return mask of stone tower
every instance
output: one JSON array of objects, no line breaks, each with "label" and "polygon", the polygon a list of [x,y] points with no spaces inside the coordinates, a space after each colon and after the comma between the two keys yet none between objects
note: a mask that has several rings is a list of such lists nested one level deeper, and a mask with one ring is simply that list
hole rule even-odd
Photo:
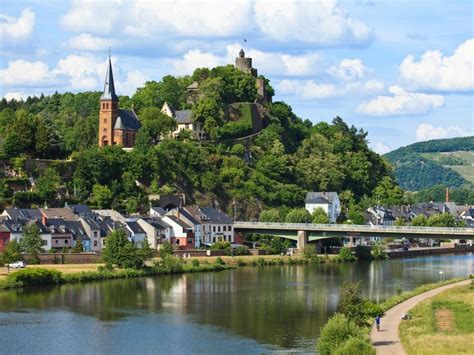
[{"label": "stone tower", "polygon": [[99,146],[114,145],[114,130],[115,122],[119,112],[118,101],[119,101],[115,91],[111,60],[109,56],[108,67],[104,86],[104,90],[100,98],[99,125],[98,140],[99,138]]},{"label": "stone tower", "polygon": [[239,55],[235,60],[235,67],[243,72],[250,74],[256,77],[257,75],[257,69],[253,68],[252,67],[252,58],[246,57],[245,58],[245,53],[242,48],[239,53]]}]

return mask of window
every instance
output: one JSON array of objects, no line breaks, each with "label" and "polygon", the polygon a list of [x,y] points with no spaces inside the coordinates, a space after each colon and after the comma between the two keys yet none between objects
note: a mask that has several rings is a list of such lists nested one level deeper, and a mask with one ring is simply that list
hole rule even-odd
[{"label": "window", "polygon": [[56,245],[60,243],[59,242],[58,240],[55,240],[55,243]]},{"label": "window", "polygon": [[45,246],[47,245],[47,240],[42,240],[42,245]]},{"label": "window", "polygon": [[213,226],[213,232],[216,232],[216,226]]},{"label": "window", "polygon": [[94,247],[97,247],[98,246],[98,242],[96,241],[94,241]]},{"label": "window", "polygon": [[107,123],[107,119],[105,117],[103,121],[104,123],[105,125]]},{"label": "window", "polygon": [[227,226],[223,226],[223,231],[225,232],[227,230]]},{"label": "window", "polygon": [[218,226],[218,232],[221,232],[221,226]]},{"label": "window", "polygon": [[109,103],[106,103],[106,108],[109,109]]},{"label": "window", "polygon": [[66,240],[68,239],[64,240],[64,244],[68,244],[68,240]]},{"label": "window", "polygon": [[98,232],[96,231],[93,232],[94,237],[97,237],[98,236]]},{"label": "window", "polygon": [[8,243],[8,239],[4,238],[6,239],[3,239],[3,245],[7,245]]}]

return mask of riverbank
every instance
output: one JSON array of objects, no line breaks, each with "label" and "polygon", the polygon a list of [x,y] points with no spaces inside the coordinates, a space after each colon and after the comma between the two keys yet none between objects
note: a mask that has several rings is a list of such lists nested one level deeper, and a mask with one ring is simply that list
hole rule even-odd
[{"label": "riverbank", "polygon": [[409,311],[420,302],[435,295],[442,292],[447,289],[472,283],[471,279],[466,280],[458,279],[452,279],[436,283],[423,285],[410,292],[405,293],[391,298],[381,304],[381,308],[385,312],[381,321],[381,331],[376,330],[375,325],[372,327],[370,336],[373,346],[376,348],[377,354],[406,354],[401,344],[398,330],[401,320],[401,316]]},{"label": "riverbank", "polygon": [[447,290],[431,298],[420,303],[411,310],[411,319],[401,323],[399,328],[401,343],[408,354],[454,354],[469,353],[473,351],[474,341],[474,284],[471,284]]}]

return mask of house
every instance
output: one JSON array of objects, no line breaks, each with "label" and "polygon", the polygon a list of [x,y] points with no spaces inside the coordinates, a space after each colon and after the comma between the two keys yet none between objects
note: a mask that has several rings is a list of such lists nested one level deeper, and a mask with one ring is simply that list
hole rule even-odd
[{"label": "house", "polygon": [[162,217],[166,214],[166,210],[158,206],[155,207],[151,206],[150,207],[149,215],[152,216]]},{"label": "house", "polygon": [[7,246],[10,240],[10,232],[8,228],[3,224],[0,224],[0,251],[3,251]]},{"label": "house", "polygon": [[120,109],[118,96],[116,95],[111,60],[109,56],[108,65],[103,93],[100,98],[99,123],[98,134],[99,141],[98,143],[100,147],[110,145],[120,145],[125,148],[133,148],[137,132],[141,126],[137,116],[133,109],[131,110]]},{"label": "house", "polygon": [[317,208],[321,208],[325,211],[328,216],[330,222],[335,223],[341,211],[340,201],[337,192],[308,192],[305,199],[305,207],[308,212],[312,214]]},{"label": "house", "polygon": [[135,220],[129,220],[124,223],[124,229],[128,236],[128,239],[137,247],[142,247],[144,241],[147,241],[147,237],[146,233],[137,221],[137,220],[133,219]]},{"label": "house", "polygon": [[2,212],[2,216],[4,216],[11,220],[42,220],[43,216],[39,208],[31,209],[23,209],[11,208],[7,208]]},{"label": "house", "polygon": [[391,209],[381,206],[374,206],[376,207],[371,207],[367,209],[367,213],[366,217],[367,221],[370,225],[386,225],[390,226],[395,224],[395,218],[392,213]]},{"label": "house", "polygon": [[101,230],[98,219],[98,216],[92,216],[85,215],[78,218],[81,223],[84,229],[89,238],[90,242],[90,251],[97,252],[101,250]]},{"label": "house", "polygon": [[145,232],[150,248],[159,249],[159,247],[166,239],[169,243],[171,239],[172,227],[163,221],[162,218],[153,217],[151,218],[141,218],[136,221]]},{"label": "house", "polygon": [[207,217],[208,224],[207,222],[204,226],[203,235],[203,243],[207,244],[211,244],[219,241],[223,241],[231,243],[235,243],[235,238],[233,226],[233,220],[228,216],[224,213],[214,208],[208,207],[204,207],[199,210]]},{"label": "house", "polygon": [[175,246],[179,247],[181,249],[195,249],[194,238],[193,227],[189,225],[175,216],[170,214],[163,217],[162,220],[171,227],[170,243]]},{"label": "house", "polygon": [[73,235],[71,231],[67,228],[64,219],[58,218],[56,219],[52,218],[48,219],[45,225],[49,231],[51,235],[51,248],[54,249],[72,248],[74,246],[73,239]]},{"label": "house", "polygon": [[45,251],[48,251],[52,246],[52,237],[50,232],[44,225],[41,220],[37,220],[15,219],[17,220],[9,219],[4,219],[2,224],[9,232],[11,241],[16,240],[14,241],[20,242],[24,234],[25,229],[35,223],[39,230],[42,241],[42,246]]},{"label": "house", "polygon": [[76,215],[74,213],[71,209],[65,207],[61,208],[40,208],[40,211],[42,215],[42,218],[44,225],[48,219],[61,219],[71,221],[76,221],[77,219]]},{"label": "house", "polygon": [[202,213],[198,207],[177,207],[167,213],[173,215],[188,225],[192,227],[192,231],[194,236],[194,248],[200,248],[202,240],[202,236],[204,231],[204,224],[207,223],[208,218]]},{"label": "house", "polygon": [[93,210],[95,213],[101,217],[105,218],[109,218],[113,220],[114,221],[124,223],[126,222],[126,218],[121,214],[117,211],[110,209],[103,209],[99,210]]},{"label": "house", "polygon": [[79,216],[83,216],[87,215],[92,216],[90,215],[95,215],[94,211],[91,210],[87,205],[79,204],[71,204],[71,205],[66,203],[64,207],[70,209],[73,213],[74,214]]},{"label": "house", "polygon": [[80,221],[64,221],[65,226],[67,230],[68,230],[72,233],[73,237],[73,245],[72,247],[76,246],[76,245],[79,240],[82,242],[84,252],[85,251],[91,251],[91,241],[85,229]]},{"label": "house", "polygon": [[205,139],[205,132],[204,134],[202,123],[198,121],[194,121],[192,115],[192,110],[174,110],[169,104],[165,102],[161,110],[165,114],[170,117],[175,118],[176,122],[176,128],[172,135],[173,139],[177,137],[181,131],[187,130],[191,132],[192,137],[197,140],[201,140]]}]

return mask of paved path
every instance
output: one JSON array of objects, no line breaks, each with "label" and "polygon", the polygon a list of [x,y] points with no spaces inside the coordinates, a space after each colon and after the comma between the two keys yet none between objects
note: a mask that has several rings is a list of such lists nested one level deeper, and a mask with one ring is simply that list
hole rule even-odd
[{"label": "paved path", "polygon": [[388,310],[382,318],[381,321],[381,329],[378,333],[374,324],[370,336],[372,343],[376,349],[377,355],[397,355],[406,354],[401,344],[398,330],[402,314],[407,312],[419,303],[448,289],[456,287],[470,284],[473,280],[465,280],[440,287],[415,296],[403,302]]}]

